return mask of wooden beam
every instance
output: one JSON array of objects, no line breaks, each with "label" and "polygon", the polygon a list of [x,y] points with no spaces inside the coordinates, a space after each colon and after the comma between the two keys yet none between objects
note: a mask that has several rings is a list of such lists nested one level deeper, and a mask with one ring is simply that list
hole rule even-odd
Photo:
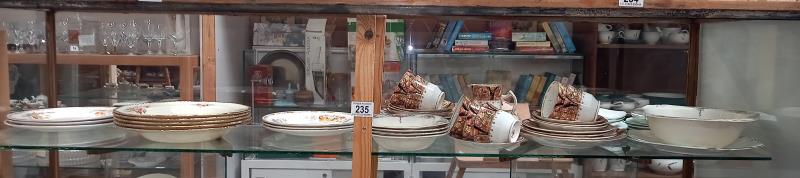
[{"label": "wooden beam", "polygon": [[[0,87],[0,129],[5,129],[8,127],[5,125],[6,115],[11,111],[10,104],[10,87]],[[0,172],[0,178],[14,178],[13,165],[13,151],[5,150],[0,152],[0,170],[5,170]],[[0,86],[10,86],[9,73],[8,52],[6,47],[0,47]],[[6,32],[0,29],[0,44],[6,44],[7,38]]]},{"label": "wooden beam", "polygon": [[690,26],[690,42],[688,59],[686,79],[687,84],[686,85],[686,104],[690,106],[695,106],[697,101],[699,72],[700,31],[700,23],[696,22],[692,22]]},{"label": "wooden beam", "polygon": [[[356,47],[355,84],[353,101],[374,102],[376,106],[380,104],[380,94],[374,92],[381,91],[382,76],[378,66],[383,64],[383,60],[385,32],[384,27],[386,17],[381,15],[357,15]],[[353,146],[352,177],[357,178],[367,178],[372,177],[375,166],[372,155],[372,123],[371,118],[360,117],[356,117],[353,136]]]},{"label": "wooden beam", "polygon": [[202,68],[201,72],[202,78],[202,97],[204,101],[216,101],[216,54],[215,31],[215,15],[202,15],[201,18],[201,53],[201,64]]},{"label": "wooden beam", "polygon": [[[124,65],[147,66],[179,66],[188,61],[195,66],[199,66],[198,55],[171,56],[161,55],[114,55],[92,54],[57,54],[57,64],[97,65]],[[44,54],[9,54],[9,63],[16,64],[46,64],[46,59],[48,57]]]},{"label": "wooden beam", "polygon": [[58,107],[58,98],[57,71],[56,54],[57,52],[56,47],[55,24],[55,11],[50,10],[46,12],[45,26],[47,55],[46,72],[47,75],[43,78],[46,80],[46,86],[44,86],[48,100],[48,107],[53,108]]},{"label": "wooden beam", "polygon": [[180,161],[181,163],[179,167],[180,171],[180,173],[179,177],[182,178],[196,178],[195,160],[195,153],[187,152],[183,152],[181,153],[180,154]]}]

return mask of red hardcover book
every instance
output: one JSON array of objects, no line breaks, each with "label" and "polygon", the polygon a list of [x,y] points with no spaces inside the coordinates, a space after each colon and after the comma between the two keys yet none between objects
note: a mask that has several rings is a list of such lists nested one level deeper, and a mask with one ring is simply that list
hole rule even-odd
[{"label": "red hardcover book", "polygon": [[554,53],[554,48],[552,47],[518,47],[517,46],[516,51],[526,53],[541,53],[545,54]]}]

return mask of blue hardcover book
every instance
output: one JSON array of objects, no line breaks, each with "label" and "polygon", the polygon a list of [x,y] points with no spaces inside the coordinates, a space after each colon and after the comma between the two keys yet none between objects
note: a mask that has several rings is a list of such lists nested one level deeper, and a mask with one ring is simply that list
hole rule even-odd
[{"label": "blue hardcover book", "polygon": [[518,103],[519,102],[525,102],[527,97],[526,98],[529,88],[530,90],[531,83],[533,79],[532,75],[528,74],[524,74],[519,77],[518,81],[514,90],[514,94],[516,95]]},{"label": "blue hardcover book", "polygon": [[444,46],[446,47],[445,50],[447,52],[452,52],[452,48],[457,37],[460,31],[463,26],[463,20],[457,20],[453,29],[449,37],[448,36],[447,44]]},{"label": "blue hardcover book", "polygon": [[462,40],[491,40],[491,33],[485,32],[463,32],[458,34],[457,39]]},{"label": "blue hardcover book", "polygon": [[457,86],[457,84],[452,76],[453,75],[445,74],[440,74],[439,77],[441,85],[441,89],[445,92],[445,99],[452,102],[457,102],[461,95],[458,91]]},{"label": "blue hardcover book", "polygon": [[456,21],[449,21],[445,30],[443,34],[442,35],[439,46],[439,50],[442,51],[448,51],[451,49],[445,46],[448,44],[450,40],[449,38],[453,32],[454,26],[455,28]]},{"label": "blue hardcover book", "polygon": [[575,53],[576,51],[576,47],[572,40],[571,36],[568,32],[566,27],[565,22],[555,22],[564,42],[567,48],[567,53]]}]

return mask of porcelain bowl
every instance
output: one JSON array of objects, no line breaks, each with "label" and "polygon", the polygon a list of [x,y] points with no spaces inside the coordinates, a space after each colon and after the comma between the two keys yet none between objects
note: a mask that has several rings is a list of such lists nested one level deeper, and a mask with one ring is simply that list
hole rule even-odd
[{"label": "porcelain bowl", "polygon": [[648,124],[655,136],[667,143],[676,145],[712,148],[722,148],[729,145],[739,138],[743,130],[747,124],[755,121],[757,113],[741,111],[682,106],[666,105],[649,105],[642,108],[645,112]]},{"label": "porcelain bowl", "polygon": [[201,142],[213,140],[217,139],[221,137],[231,130],[234,127],[228,127],[224,128],[212,128],[208,129],[186,130],[152,130],[130,129],[136,131],[140,133],[142,137],[152,141],[164,143],[186,143]]},{"label": "porcelain bowl", "polygon": [[412,137],[404,136],[391,136],[377,135],[373,135],[373,138],[377,144],[381,147],[389,150],[400,151],[415,151],[425,149],[432,145],[437,139],[447,134],[447,132],[443,133],[434,135],[420,136],[410,136]]}]

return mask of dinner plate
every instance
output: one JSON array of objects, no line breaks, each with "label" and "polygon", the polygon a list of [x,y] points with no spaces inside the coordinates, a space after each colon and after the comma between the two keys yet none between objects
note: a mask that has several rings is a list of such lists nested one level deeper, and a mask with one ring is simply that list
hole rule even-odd
[{"label": "dinner plate", "polygon": [[535,114],[533,114],[532,117],[534,117],[537,119],[538,119],[550,122],[566,124],[583,125],[594,125],[606,123],[608,122],[606,119],[600,116],[599,116],[594,120],[596,121],[589,122],[571,121],[554,119],[546,118],[540,116]]},{"label": "dinner plate", "polygon": [[338,135],[350,132],[352,132],[353,128],[352,127],[348,128],[337,129],[331,130],[305,130],[285,129],[273,127],[267,125],[263,125],[266,129],[274,131],[291,135],[304,136],[314,137],[315,136],[325,136]]},{"label": "dinner plate", "polygon": [[276,125],[292,127],[322,127],[339,126],[352,125],[354,118],[351,114],[342,112],[322,111],[288,111],[286,112],[281,112],[269,114],[262,117],[262,119],[265,123],[269,123],[273,125]]},{"label": "dinner plate", "polygon": [[531,128],[523,128],[520,130],[530,133],[536,133],[549,136],[560,137],[571,139],[604,139],[613,137],[617,135],[617,132],[611,132],[599,134],[585,134],[581,135],[575,134],[565,134],[555,133],[545,132],[529,129]]},{"label": "dinner plate", "polygon": [[121,123],[139,125],[148,126],[146,125],[155,126],[188,126],[201,125],[218,124],[222,124],[251,119],[250,115],[245,115],[241,117],[227,118],[222,118],[215,120],[194,121],[190,120],[181,120],[170,122],[151,122],[135,120],[124,119],[123,117],[119,117],[115,116],[114,120]]},{"label": "dinner plate", "polygon": [[283,129],[298,130],[335,130],[349,128],[353,128],[353,125],[338,126],[326,127],[292,127],[288,126],[276,125],[268,123],[264,122],[266,123],[262,123],[263,125],[275,128]]},{"label": "dinner plate", "polygon": [[535,141],[540,144],[551,147],[567,149],[586,149],[612,142],[626,138],[625,134],[621,134],[615,137],[604,139],[575,139],[551,136],[534,133],[522,132],[521,135],[527,139]]},{"label": "dinner plate", "polygon": [[124,106],[118,108],[114,110],[114,113],[128,116],[152,118],[176,118],[180,117],[184,118],[222,116],[231,115],[244,113],[249,111],[250,107],[244,105],[232,103],[208,102],[182,101],[177,101],[175,102],[169,102],[147,103]]},{"label": "dinner plate", "polygon": [[167,118],[153,118],[143,117],[129,116],[115,113],[114,117],[123,119],[128,120],[132,120],[144,122],[164,123],[185,122],[195,122],[210,121],[230,119],[237,118],[246,117],[250,117],[250,112],[246,112],[237,114],[222,116],[199,117]]},{"label": "dinner plate", "polygon": [[584,135],[601,134],[608,133],[613,131],[616,129],[607,124],[602,130],[580,131],[555,130],[551,129],[542,128],[542,127],[531,121],[527,120],[523,122],[523,126],[530,129],[542,132],[549,133],[561,134],[578,135]]},{"label": "dinner plate", "polygon": [[755,139],[747,137],[741,137],[729,145],[723,148],[709,148],[684,146],[669,144],[658,138],[649,130],[632,130],[627,133],[630,140],[649,145],[658,150],[667,152],[683,154],[704,155],[711,155],[724,154],[733,151],[740,151],[753,149],[765,146]]},{"label": "dinner plate", "polygon": [[213,124],[209,124],[187,125],[163,125],[159,126],[147,125],[132,124],[121,122],[118,120],[113,121],[118,127],[131,128],[141,130],[191,130],[202,129],[217,128],[230,127],[250,122],[249,117],[244,119],[227,123]]},{"label": "dinner plate", "polygon": [[545,129],[559,130],[570,131],[593,131],[605,129],[608,125],[609,124],[587,125],[579,125],[567,124],[555,123],[537,119],[533,118],[535,119],[530,119],[528,120],[535,123],[539,126]]},{"label": "dinner plate", "polygon": [[420,129],[439,128],[445,126],[449,124],[448,120],[440,116],[432,115],[410,115],[406,116],[396,115],[380,115],[372,119],[372,124],[373,128],[390,129],[398,130],[405,129]]},{"label": "dinner plate", "polygon": [[111,122],[111,117],[106,119],[90,120],[86,121],[66,122],[35,122],[23,121],[7,120],[7,122],[18,125],[40,126],[62,126],[81,125],[85,125],[98,124],[102,123]]},{"label": "dinner plate", "polygon": [[33,130],[43,132],[66,132],[81,131],[94,129],[111,126],[113,123],[109,121],[104,123],[84,125],[80,125],[58,126],[41,126],[21,125],[13,124],[7,121],[5,123],[9,126],[13,127],[18,128]]},{"label": "dinner plate", "polygon": [[49,123],[56,122],[72,122],[96,120],[111,118],[113,116],[112,112],[115,108],[111,107],[64,107],[62,108],[53,108],[25,111],[13,113],[7,115],[8,120],[31,122],[45,122]]}]

